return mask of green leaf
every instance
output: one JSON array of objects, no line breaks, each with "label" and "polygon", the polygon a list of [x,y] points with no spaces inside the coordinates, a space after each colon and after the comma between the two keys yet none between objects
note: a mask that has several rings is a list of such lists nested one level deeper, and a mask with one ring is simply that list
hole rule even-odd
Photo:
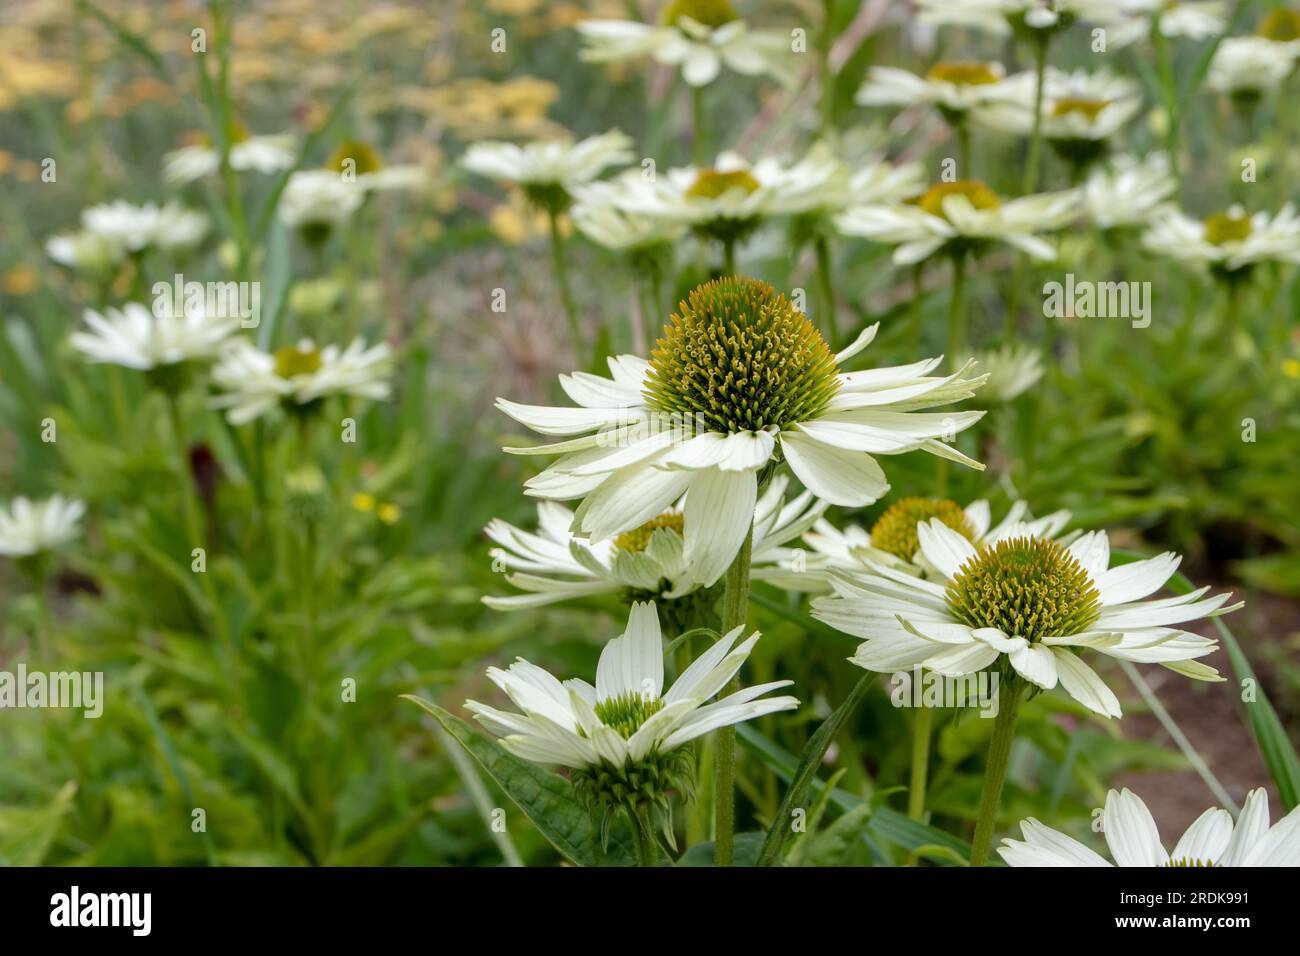
[{"label": "green leaf", "polygon": [[[745,832],[734,835],[733,852],[733,866],[742,867],[758,866],[758,856],[765,835],[760,832]],[[675,865],[685,867],[714,867],[715,845],[712,841],[693,845],[683,855]]]},{"label": "green leaf", "polygon": [[802,805],[810,785],[831,742],[875,681],[876,675],[866,671],[854,687],[844,702],[815,732],[805,749],[792,775],[785,795],[776,813],[759,857],[759,865],[770,866],[778,861],[783,844],[790,830],[790,818],[794,809]]},{"label": "green leaf", "polygon": [[547,839],[566,859],[580,866],[633,866],[634,856],[629,844],[616,835],[611,835],[609,853],[601,849],[599,830],[588,813],[577,801],[571,783],[558,775],[514,756],[461,720],[440,707],[413,695],[402,696],[425,710],[473,757]]},{"label": "green leaf", "polygon": [[824,831],[813,838],[805,859],[806,865],[815,867],[838,866],[847,865],[851,849],[864,838],[875,809],[868,803],[864,802],[838,818]]},{"label": "green leaf", "polygon": [[63,819],[71,808],[77,786],[75,781],[68,781],[47,805],[39,807],[0,807],[0,865],[26,867],[41,866],[59,830]]}]

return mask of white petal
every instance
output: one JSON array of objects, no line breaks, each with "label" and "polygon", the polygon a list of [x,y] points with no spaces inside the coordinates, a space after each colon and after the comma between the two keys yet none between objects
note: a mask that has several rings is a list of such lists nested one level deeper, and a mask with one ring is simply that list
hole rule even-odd
[{"label": "white petal", "polygon": [[1169,857],[1161,843],[1157,826],[1148,808],[1138,796],[1126,789],[1121,793],[1111,790],[1108,794],[1103,816],[1103,823],[1106,841],[1117,866],[1124,867],[1158,867],[1168,863]]},{"label": "white petal", "polygon": [[1065,648],[1054,649],[1059,682],[1066,692],[1093,711],[1107,717],[1121,717],[1122,712],[1117,698],[1096,673],[1073,652]]},{"label": "white petal", "polygon": [[881,468],[871,456],[860,452],[852,452],[829,446],[797,432],[781,432],[780,439],[786,459],[801,482],[820,499],[836,505],[859,507],[873,503],[888,491],[889,485]]},{"label": "white petal", "polygon": [[753,471],[731,471],[712,470],[696,473],[684,505],[685,556],[693,577],[706,587],[711,586],[726,572],[751,530],[757,491],[757,477]]}]

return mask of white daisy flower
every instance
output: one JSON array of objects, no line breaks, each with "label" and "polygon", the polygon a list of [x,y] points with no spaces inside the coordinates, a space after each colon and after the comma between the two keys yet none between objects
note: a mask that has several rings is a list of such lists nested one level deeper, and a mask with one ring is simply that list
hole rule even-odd
[{"label": "white daisy flower", "polygon": [[569,138],[528,143],[521,146],[505,142],[486,141],[471,145],[460,162],[465,168],[479,175],[516,184],[539,206],[548,210],[563,211],[580,188],[598,178],[606,169],[631,161],[634,157],[631,138],[617,129],[576,142]]},{"label": "white daisy flower", "polygon": [[[1136,81],[1101,70],[1094,72],[1080,70],[1070,73],[1048,68],[1044,76],[1041,134],[1062,157],[1080,166],[1093,162],[1105,152],[1107,141],[1141,110],[1142,104],[1140,89]],[[1010,78],[998,86],[998,100],[978,108],[973,115],[976,123],[987,128],[1023,136],[1032,135],[1034,124],[1037,77],[1031,70]]]},{"label": "white daisy flower", "polygon": [[1058,511],[1039,519],[1027,519],[1028,505],[1022,501],[1014,501],[1004,519],[992,526],[989,501],[981,499],[963,507],[948,499],[909,497],[896,501],[877,520],[870,530],[857,525],[847,525],[841,531],[824,518],[817,521],[813,530],[804,535],[804,540],[822,560],[818,562],[818,569],[870,570],[874,563],[895,569],[937,577],[939,573],[927,563],[920,551],[918,527],[931,520],[938,520],[978,547],[988,546],[1013,537],[1031,535],[1066,543],[1073,537],[1061,538],[1060,533],[1071,518],[1069,511]]},{"label": "white daisy flower", "polygon": [[164,369],[189,362],[201,362],[215,358],[220,348],[241,327],[238,316],[209,315],[200,310],[182,310],[182,314],[174,315],[167,311],[157,312],[137,303],[127,303],[121,309],[107,308],[103,314],[88,309],[83,315],[89,330],[74,332],[69,339],[70,344],[92,362],[117,365],[145,372]]},{"label": "white daisy flower", "polygon": [[1257,96],[1279,87],[1295,67],[1299,50],[1296,43],[1281,43],[1259,36],[1225,38],[1217,47],[1206,75],[1206,84],[1209,89],[1224,95]]},{"label": "white daisy flower", "polygon": [[898,246],[892,256],[896,265],[912,265],[939,253],[980,252],[993,241],[1006,243],[1038,259],[1055,259],[1056,249],[1037,233],[1059,228],[1075,218],[1080,198],[1076,190],[1033,195],[1003,202],[988,186],[974,179],[938,183],[912,202],[865,205],[848,209],[836,219],[837,228],[844,233]]},{"label": "white daisy flower", "polygon": [[1210,808],[1197,818],[1178,841],[1172,852],[1166,851],[1153,817],[1143,800],[1127,789],[1108,792],[1102,819],[1105,838],[1114,864],[1077,840],[1043,824],[1032,817],[1020,822],[1024,840],[1004,839],[998,851],[1008,866],[1025,867],[1291,867],[1300,866],[1300,808],[1294,809],[1271,828],[1267,794],[1263,787],[1251,791],[1235,824],[1230,813],[1220,808]]},{"label": "white daisy flower", "polygon": [[324,169],[336,175],[346,183],[353,184],[364,194],[404,190],[421,190],[428,187],[430,180],[428,171],[422,166],[411,164],[387,165],[375,148],[360,140],[347,139],[337,147],[325,164]]},{"label": "white daisy flower", "polygon": [[1142,240],[1144,246],[1156,254],[1208,268],[1217,275],[1229,278],[1241,277],[1246,269],[1261,261],[1300,262],[1300,219],[1289,203],[1275,217],[1263,212],[1247,215],[1239,205],[1200,221],[1190,218],[1174,207],[1166,206],[1156,212]]},{"label": "white daisy flower", "polygon": [[984,412],[920,413],[916,411],[969,398],[982,379],[962,379],[965,369],[947,377],[928,377],[940,358],[905,366],[844,373],[839,367],[871,343],[878,326],[866,329],[850,347],[834,355],[811,322],[768,284],[743,277],[726,277],[697,288],[672,316],[649,361],[629,355],[609,359],[612,379],[581,372],[561,377],[561,385],[579,407],[554,408],[497,400],[498,409],[542,435],[571,436],[555,444],[507,452],[561,456],[549,468],[526,482],[527,494],[551,500],[583,499],[575,514],[574,533],[598,541],[640,527],[685,495],[684,517],[685,556],[695,579],[707,587],[719,580],[749,533],[761,479],[783,459],[813,496],[832,504],[862,506],[880,498],[890,486],[874,456],[921,450],[974,467],[983,467],[938,439],[970,427]]},{"label": "white daisy flower", "polygon": [[787,679],[741,689],[711,704],[707,703],[738,673],[760,636],[757,632],[737,644],[743,629],[739,627],[722,637],[684,670],[670,688],[664,689],[664,647],[654,603],[637,603],[632,606],[625,634],[608,642],[600,656],[594,686],[582,679],[561,680],[520,658],[506,670],[490,667],[486,675],[507,694],[522,713],[504,711],[472,700],[464,705],[488,730],[500,737],[503,748],[523,759],[567,771],[579,797],[594,813],[603,813],[606,836],[611,816],[624,811],[635,821],[644,813],[668,815],[670,792],[691,793],[695,777],[689,742],[720,728],[799,707],[792,696],[761,697],[793,683]]},{"label": "white daisy flower", "polygon": [[784,32],[751,29],[738,15],[728,0],[673,0],[663,12],[663,26],[620,20],[583,20],[575,25],[585,44],[580,58],[589,62],[616,62],[649,56],[661,63],[679,67],[686,82],[693,87],[703,87],[713,82],[720,74],[723,66],[743,75],[768,75],[785,85],[793,84],[798,72],[797,57],[793,54],[790,35]]},{"label": "white daisy flower", "polygon": [[[669,605],[700,592],[701,584],[693,578],[684,552],[684,510],[679,503],[635,529],[606,540],[589,542],[573,535],[574,513],[555,501],[538,502],[539,531],[531,533],[495,518],[484,531],[498,546],[490,552],[496,566],[511,569],[507,582],[528,593],[509,597],[484,596],[483,603],[500,610],[537,607],[587,595],[626,592],[636,597],[657,600],[666,613],[673,613]],[[784,494],[789,479],[777,475],[755,506],[751,577],[756,580],[782,579],[788,574],[789,550],[781,547],[810,529],[828,507],[805,491],[787,503]]]},{"label": "white daisy flower", "polygon": [[1107,0],[1107,5],[1115,8],[1113,15],[1096,15],[1089,18],[1103,24],[1107,32],[1107,46],[1122,47],[1150,36],[1156,27],[1164,38],[1182,38],[1198,42],[1211,39],[1222,34],[1227,26],[1227,4],[1218,0],[1193,0],[1186,2],[1179,0]]},{"label": "white daisy flower", "polygon": [[99,234],[86,230],[81,231],[53,236],[46,243],[46,251],[52,260],[68,268],[91,275],[102,275],[110,272],[122,262],[127,253],[117,238]]},{"label": "white daisy flower", "polygon": [[970,27],[1003,36],[1013,31],[1024,34],[1062,29],[1078,18],[1096,19],[1103,15],[1113,15],[1122,0],[916,0],[919,22],[928,25]]},{"label": "white daisy flower", "polygon": [[298,170],[290,175],[280,199],[277,210],[279,217],[287,226],[300,229],[309,241],[324,241],[332,228],[346,222],[362,206],[367,194],[359,182],[344,179],[339,173],[328,169]]},{"label": "white daisy flower", "polygon": [[995,101],[1001,84],[1006,76],[1001,63],[961,62],[939,62],[922,76],[903,69],[880,66],[870,68],[865,82],[855,95],[855,101],[861,106],[893,106],[900,107],[927,105],[938,108],[951,123],[961,122],[973,110]]},{"label": "white daisy flower", "polygon": [[[645,250],[675,246],[687,232],[687,225],[678,220],[632,212],[619,207],[619,198],[624,188],[617,179],[613,181],[598,181],[576,188],[576,202],[570,211],[570,217],[577,229],[593,242],[608,249],[633,253]],[[629,175],[638,175],[640,171],[634,171]]]},{"label": "white daisy flower", "polygon": [[1217,642],[1173,626],[1226,613],[1242,605],[1224,606],[1231,594],[1206,597],[1208,586],[1168,599],[1144,600],[1168,581],[1182,559],[1171,553],[1109,569],[1109,540],[1101,530],[1081,535],[1068,546],[1028,531],[981,547],[935,518],[917,528],[921,559],[936,573],[925,580],[872,561],[867,573],[831,572],[834,595],[813,601],[814,616],[840,630],[866,639],[850,660],[864,669],[889,673],[919,665],[948,676],[975,673],[996,664],[1005,678],[1016,676],[1046,691],[1058,685],[1088,709],[1107,717],[1121,716],[1118,698],[1075,651],[1084,648],[1129,661],[1159,664],[1195,680],[1221,680],[1216,670],[1196,660],[1217,650]]},{"label": "white daisy flower", "polygon": [[317,408],[322,400],[337,394],[384,401],[390,394],[389,380],[391,351],[385,342],[369,347],[358,337],[344,350],[333,344],[319,350],[309,338],[268,354],[242,338],[229,343],[212,372],[213,383],[224,393],[213,399],[213,407],[227,409],[227,418],[233,425],[246,424],[278,406],[296,413],[306,413]]},{"label": "white daisy flower", "polygon": [[82,213],[83,226],[86,231],[105,238],[132,253],[152,248],[167,251],[178,251],[188,249],[198,244],[208,232],[209,221],[207,216],[170,202],[160,207],[152,203],[136,206],[121,199],[110,203],[91,207]]},{"label": "white daisy flower", "polygon": [[988,375],[988,380],[981,392],[981,397],[1000,402],[1009,402],[1030,389],[1040,381],[1044,373],[1041,353],[1036,349],[1020,343],[1014,343],[1000,348],[976,352],[970,357],[975,366]]},{"label": "white daisy flower", "polygon": [[[267,174],[278,172],[292,167],[297,159],[293,135],[249,135],[246,130],[237,129],[235,139],[231,144],[229,158],[231,168],[239,172],[249,171]],[[163,176],[165,181],[173,185],[193,182],[215,174],[220,169],[221,151],[209,142],[200,144],[190,145],[165,154],[163,158]]]},{"label": "white daisy flower", "polygon": [[79,521],[86,511],[84,502],[57,494],[47,499],[36,502],[22,496],[15,498],[7,505],[0,505],[0,555],[17,558],[54,550],[75,539],[79,533]]},{"label": "white daisy flower", "polygon": [[1155,151],[1140,160],[1130,156],[1117,156],[1095,167],[1081,187],[1083,210],[1087,218],[1100,229],[1147,225],[1154,214],[1177,189],[1167,154]]}]

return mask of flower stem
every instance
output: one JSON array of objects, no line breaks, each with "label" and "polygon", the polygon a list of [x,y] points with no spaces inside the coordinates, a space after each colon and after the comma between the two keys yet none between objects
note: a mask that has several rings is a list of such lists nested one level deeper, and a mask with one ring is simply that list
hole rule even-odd
[{"label": "flower stem", "polygon": [[563,305],[569,327],[572,345],[580,361],[583,361],[581,336],[576,307],[573,299],[568,277],[565,259],[565,242],[559,224],[558,211],[550,207],[548,214],[554,269],[559,286]]},{"label": "flower stem", "polygon": [[1048,44],[1047,36],[1038,36],[1035,41],[1034,47],[1035,65],[1035,86],[1033,124],[1022,187],[1022,195],[1028,195],[1036,191],[1042,139],[1041,131],[1044,93],[1044,83]]},{"label": "flower stem", "polygon": [[837,327],[832,267],[829,242],[825,235],[819,234],[814,243],[818,277],[826,318],[825,326],[830,344],[834,348],[839,338]]},{"label": "flower stem", "polygon": [[959,253],[953,257],[953,281],[949,306],[948,323],[947,357],[950,364],[955,367],[960,359],[960,354],[964,346],[966,315],[964,304],[965,292],[965,254]]},{"label": "flower stem", "polygon": [[916,709],[913,727],[913,739],[912,760],[908,804],[908,816],[914,820],[923,820],[926,794],[928,764],[933,717],[933,708],[923,705]]},{"label": "flower stem", "polygon": [[990,742],[970,861],[972,867],[984,866],[988,859],[995,820],[1000,803],[1018,714],[1023,695],[1018,678],[1004,676],[1000,682],[999,695],[999,707]]},{"label": "flower stem", "polygon": [[[733,859],[733,848],[735,801],[735,726],[727,726],[715,731],[715,862],[716,866],[731,866]],[[740,548],[725,576],[722,618],[722,631],[724,635],[746,623],[748,607],[750,575],[752,523]],[[738,675],[731,680],[721,693],[724,697],[739,688]]]},{"label": "flower stem", "polygon": [[638,867],[657,867],[657,856],[654,837],[639,814],[631,814],[629,820],[635,854]]},{"label": "flower stem", "polygon": [[729,238],[723,240],[724,250],[724,276],[736,276],[735,239]]},{"label": "flower stem", "polygon": [[964,114],[956,123],[956,131],[959,147],[959,167],[958,176],[962,179],[972,179],[970,164],[970,137],[969,120]]},{"label": "flower stem", "polygon": [[1156,56],[1162,96],[1167,116],[1166,146],[1175,183],[1175,200],[1181,193],[1181,166],[1179,157],[1181,134],[1180,127],[1181,121],[1176,80],[1174,75],[1167,42],[1160,28],[1159,17],[1153,22],[1151,38]]},{"label": "flower stem", "polygon": [[705,164],[707,155],[706,142],[706,124],[703,98],[704,92],[703,87],[691,86],[692,135],[692,163],[697,167],[701,167]]},{"label": "flower stem", "polygon": [[820,109],[819,136],[825,137],[833,131],[834,124],[835,76],[831,61],[831,53],[834,43],[833,0],[823,0],[823,23],[819,39],[820,99],[819,105]]}]

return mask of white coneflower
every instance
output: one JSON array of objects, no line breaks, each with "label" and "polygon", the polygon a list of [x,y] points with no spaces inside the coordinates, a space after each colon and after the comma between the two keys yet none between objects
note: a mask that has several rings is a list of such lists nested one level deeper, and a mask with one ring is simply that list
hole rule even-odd
[{"label": "white coneflower", "polygon": [[936,107],[952,124],[963,122],[971,111],[995,101],[1006,73],[1000,63],[944,61],[936,64],[922,76],[900,68],[878,66],[870,68],[865,82],[855,95],[855,101],[862,106],[893,106],[902,107],[924,105]]},{"label": "white coneflower", "polygon": [[110,240],[130,252],[135,253],[150,249],[174,252],[187,250],[198,244],[208,232],[209,220],[204,214],[189,210],[171,201],[160,207],[150,202],[138,207],[121,199],[110,203],[85,209],[82,216],[83,226],[86,231]]},{"label": "white coneflower", "polygon": [[1227,26],[1227,4],[1218,0],[1104,0],[1100,12],[1088,18],[1100,23],[1106,28],[1108,46],[1121,47],[1150,36],[1157,28],[1162,37],[1204,41],[1222,34]]},{"label": "white coneflower", "polygon": [[278,407],[297,413],[309,412],[330,396],[352,396],[375,400],[388,399],[391,351],[385,342],[368,348],[359,337],[344,350],[333,344],[320,349],[309,339],[267,353],[242,338],[229,343],[212,371],[212,380],[222,394],[213,399],[213,407],[227,409],[227,418],[233,424],[245,424]]},{"label": "white coneflower", "polygon": [[1026,867],[1294,867],[1300,865],[1300,808],[1294,809],[1271,828],[1267,795],[1263,787],[1251,791],[1235,824],[1230,813],[1220,808],[1208,808],[1184,833],[1171,852],[1165,849],[1153,816],[1141,798],[1127,789],[1108,792],[1101,822],[1113,864],[1082,843],[1029,817],[1020,823],[1024,840],[1006,838],[997,850],[1009,866]]},{"label": "white coneflower", "polygon": [[981,380],[963,379],[964,369],[948,377],[926,377],[934,362],[842,373],[841,366],[872,342],[878,327],[867,328],[850,347],[835,355],[806,316],[768,284],[744,277],[726,277],[696,288],[671,318],[649,361],[631,355],[610,359],[611,379],[580,372],[561,377],[561,385],[579,407],[532,406],[499,399],[496,407],[538,433],[567,437],[556,444],[509,452],[560,456],[549,468],[525,483],[530,496],[559,500],[583,498],[575,514],[575,531],[598,541],[640,527],[686,494],[683,531],[686,557],[701,585],[713,585],[737,554],[750,529],[762,474],[784,459],[804,486],[822,501],[857,507],[877,500],[890,487],[875,457],[919,450],[982,468],[938,438],[969,428],[983,412],[920,413],[916,411],[969,398]]},{"label": "white coneflower", "polygon": [[346,182],[353,183],[365,194],[402,190],[418,191],[427,188],[430,182],[429,172],[423,167],[413,164],[388,165],[381,157],[379,151],[364,141],[349,139],[339,144],[324,165],[324,169],[337,175]]},{"label": "white coneflower", "polygon": [[[296,159],[294,136],[287,134],[265,135],[250,135],[246,129],[236,126],[229,152],[230,168],[240,172],[250,171],[266,174],[278,172],[292,167]],[[204,142],[186,146],[166,154],[163,158],[163,177],[169,184],[182,184],[192,182],[214,174],[220,169],[221,151],[205,138]]]},{"label": "white coneflower", "polygon": [[126,303],[121,310],[106,308],[103,314],[87,309],[84,316],[88,329],[71,334],[70,344],[92,362],[112,364],[149,373],[153,384],[166,391],[177,392],[185,382],[185,367],[190,363],[211,361],[221,348],[241,327],[238,316],[210,315],[201,310],[185,309],[178,316],[166,311],[152,310],[136,303]]},{"label": "white coneflower", "polygon": [[1102,230],[1148,225],[1155,213],[1177,189],[1167,154],[1154,151],[1140,160],[1130,156],[1116,156],[1094,168],[1081,187],[1083,211],[1088,220]]},{"label": "white coneflower", "polygon": [[1000,35],[1014,32],[1024,35],[1044,34],[1063,29],[1079,18],[1095,19],[1099,14],[1113,15],[1112,9],[1122,0],[916,0],[919,22],[930,25],[969,27]]},{"label": "white coneflower", "polygon": [[814,601],[814,617],[865,640],[851,660],[867,670],[890,672],[919,665],[952,676],[977,672],[993,665],[1045,691],[1058,685],[1085,706],[1103,716],[1118,717],[1122,713],[1116,696],[1075,651],[1088,649],[1129,661],[1155,663],[1197,680],[1221,680],[1216,670],[1197,660],[1217,650],[1217,642],[1173,626],[1234,611],[1240,604],[1224,607],[1231,594],[1206,597],[1207,587],[1173,598],[1144,600],[1168,581],[1182,559],[1171,553],[1109,569],[1110,544],[1104,531],[1086,533],[1067,546],[1044,535],[1025,532],[980,546],[936,518],[917,527],[920,559],[936,573],[926,581],[873,561],[866,573],[834,572],[831,580],[837,594]]},{"label": "white coneflower", "polygon": [[1069,511],[1058,511],[1039,519],[1027,519],[1028,505],[1022,501],[1014,501],[1004,519],[992,526],[989,501],[981,499],[963,507],[948,499],[909,497],[898,500],[882,513],[869,531],[861,526],[847,525],[841,530],[823,518],[803,537],[819,558],[817,569],[869,570],[876,564],[916,574],[938,575],[920,552],[918,526],[932,520],[938,520],[979,547],[991,545],[1008,538],[1029,535],[1069,543],[1059,535],[1071,517]]},{"label": "white coneflower", "polygon": [[319,245],[327,239],[334,228],[348,221],[364,202],[367,194],[364,188],[355,180],[346,180],[336,171],[324,169],[299,170],[290,175],[280,199],[277,211],[280,219],[288,226],[299,229],[304,239],[312,245]]},{"label": "white coneflower", "polygon": [[937,254],[980,253],[992,242],[1004,242],[1038,259],[1054,259],[1057,250],[1038,233],[1060,228],[1076,216],[1080,197],[1076,190],[1033,195],[1003,202],[996,193],[982,182],[970,179],[937,183],[911,203],[871,204],[848,209],[835,222],[841,232],[897,246],[892,258],[897,265],[911,265]]},{"label": "white coneflower", "polygon": [[989,378],[981,392],[981,397],[987,397],[990,401],[1010,402],[1037,384],[1044,374],[1041,351],[1022,343],[1014,343],[999,348],[975,352],[970,359]]},{"label": "white coneflower", "polygon": [[762,697],[793,682],[781,680],[741,689],[713,703],[708,703],[738,672],[760,637],[757,632],[737,644],[744,628],[738,627],[723,636],[679,674],[671,687],[664,689],[664,647],[654,603],[633,604],[624,634],[609,641],[600,656],[594,685],[582,679],[561,680],[520,658],[507,669],[489,668],[486,675],[509,696],[522,713],[507,712],[472,700],[464,704],[485,727],[500,737],[502,746],[520,758],[566,771],[580,800],[602,821],[602,837],[607,839],[611,819],[625,813],[637,838],[639,862],[653,864],[655,830],[670,834],[670,795],[692,793],[695,779],[692,750],[684,745],[717,729],[799,706],[796,697]]},{"label": "white coneflower", "polygon": [[21,495],[5,505],[0,505],[0,555],[17,558],[22,558],[54,550],[75,539],[79,532],[79,521],[86,511],[84,502],[57,494],[47,499],[35,501]]},{"label": "white coneflower", "polygon": [[1262,36],[1227,37],[1217,46],[1206,75],[1206,86],[1214,92],[1250,100],[1279,87],[1296,67],[1298,50],[1296,43],[1279,43]]},{"label": "white coneflower", "polygon": [[[619,177],[614,180],[594,182],[576,189],[576,202],[570,211],[570,216],[578,230],[595,243],[609,249],[629,253],[672,247],[686,234],[688,226],[679,220],[628,211],[620,207],[619,201],[625,190]],[[632,171],[624,175],[639,176],[640,171]]]},{"label": "white coneflower", "polygon": [[1152,252],[1180,261],[1210,269],[1215,275],[1227,279],[1242,279],[1252,266],[1263,261],[1300,262],[1300,219],[1289,204],[1274,216],[1259,212],[1249,215],[1238,205],[1200,221],[1192,219],[1173,207],[1164,207],[1153,215],[1150,227],[1142,238],[1143,245]]},{"label": "white coneflower", "polygon": [[53,236],[46,243],[46,253],[56,262],[66,267],[91,276],[107,276],[125,259],[126,251],[119,239],[85,230],[81,231]]},{"label": "white coneflower", "polygon": [[[1105,70],[1090,72],[1083,70],[1068,73],[1049,68],[1044,75],[1042,111],[1039,133],[1070,165],[1081,170],[1104,155],[1114,134],[1140,111],[1142,104],[1139,87],[1135,81],[1114,75]],[[974,111],[973,117],[976,124],[992,129],[1029,137],[1034,132],[1037,79],[1035,72],[1026,71],[999,84],[997,100]]]},{"label": "white coneflower", "polygon": [[[538,530],[534,534],[496,518],[486,527],[486,535],[499,546],[490,551],[496,566],[511,569],[506,581],[527,593],[508,597],[484,596],[483,603],[498,609],[519,609],[540,606],[589,595],[623,592],[635,598],[656,600],[664,611],[684,620],[690,613],[678,614],[674,605],[701,593],[702,588],[686,558],[683,531],[685,515],[679,504],[634,529],[607,540],[587,542],[573,534],[574,512],[555,502],[543,501],[538,503]],[[752,554],[752,578],[761,580],[788,578],[789,551],[782,546],[810,529],[828,507],[805,491],[787,503],[784,494],[789,479],[777,475],[755,506]]]},{"label": "white coneflower", "polygon": [[714,82],[724,67],[744,75],[768,75],[787,85],[793,82],[798,72],[797,56],[793,53],[790,35],[784,32],[752,29],[736,12],[728,0],[674,0],[663,10],[661,26],[623,20],[582,20],[575,25],[585,44],[580,57],[589,62],[616,62],[649,56],[661,63],[679,67],[686,82],[693,87],[702,87]]},{"label": "white coneflower", "polygon": [[545,210],[562,211],[567,208],[579,188],[593,181],[607,169],[631,161],[634,157],[631,138],[617,129],[575,142],[568,138],[527,143],[521,146],[512,143],[487,141],[472,144],[460,162],[465,168],[482,176],[518,185],[536,205]]}]

